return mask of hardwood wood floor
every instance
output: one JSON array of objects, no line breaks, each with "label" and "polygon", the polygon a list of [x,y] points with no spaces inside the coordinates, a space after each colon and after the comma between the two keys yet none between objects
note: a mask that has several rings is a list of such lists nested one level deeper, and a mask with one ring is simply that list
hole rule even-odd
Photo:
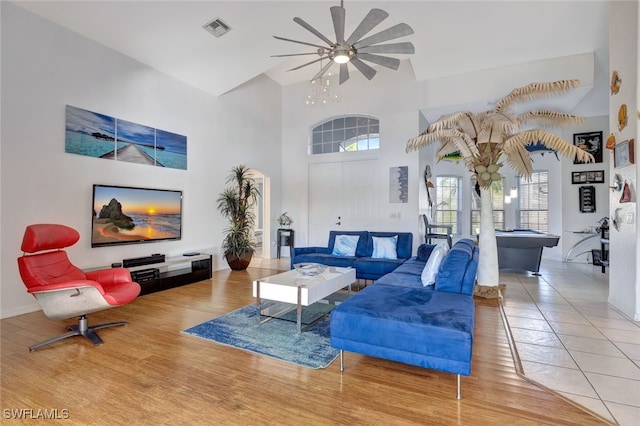
[{"label": "hardwood wood floor", "polygon": [[476,299],[477,310],[472,375],[462,379],[463,400],[455,400],[456,381],[453,375],[349,353],[345,353],[345,372],[340,374],[338,359],[324,370],[311,370],[182,334],[181,330],[251,303],[251,281],[277,271],[253,267],[244,272],[219,271],[209,280],[175,289],[143,296],[126,306],[90,315],[90,324],[121,320],[130,321],[128,326],[99,330],[105,344],[96,348],[84,339],[76,337],[30,353],[28,345],[63,332],[63,322],[48,320],[41,311],[1,320],[1,403],[3,423],[12,415],[10,410],[33,409],[32,418],[41,410],[55,410],[64,425],[215,424],[326,424],[531,425],[580,425],[603,424],[600,420],[517,376],[496,302]]}]

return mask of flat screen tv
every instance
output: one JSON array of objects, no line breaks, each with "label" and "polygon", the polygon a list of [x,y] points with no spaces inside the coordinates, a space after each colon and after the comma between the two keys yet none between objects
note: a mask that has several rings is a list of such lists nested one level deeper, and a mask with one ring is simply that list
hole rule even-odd
[{"label": "flat screen tv", "polygon": [[127,244],[143,243],[181,239],[182,207],[182,191],[146,188],[103,185],[94,184],[93,189],[91,247],[98,247]]}]

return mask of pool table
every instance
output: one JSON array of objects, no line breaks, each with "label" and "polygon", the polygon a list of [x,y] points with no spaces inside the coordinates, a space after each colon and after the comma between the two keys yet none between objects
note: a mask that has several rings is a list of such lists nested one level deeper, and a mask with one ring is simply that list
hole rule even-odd
[{"label": "pool table", "polygon": [[496,231],[499,269],[514,269],[531,271],[538,276],[543,247],[553,247],[558,245],[560,237],[555,235],[533,230],[516,229],[514,230]]}]

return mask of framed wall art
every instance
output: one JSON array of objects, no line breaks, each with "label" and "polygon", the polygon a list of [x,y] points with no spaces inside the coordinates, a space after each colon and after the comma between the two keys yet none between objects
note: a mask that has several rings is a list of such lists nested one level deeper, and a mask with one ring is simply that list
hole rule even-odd
[{"label": "framed wall art", "polygon": [[400,166],[398,167],[390,167],[389,172],[389,203],[408,203],[408,166]]},{"label": "framed wall art", "polygon": [[[573,142],[574,146],[581,148],[594,156],[595,163],[599,163],[603,162],[603,131],[598,131],[596,132],[579,133],[573,135]],[[576,159],[574,159],[574,164],[580,164],[582,163]]]},{"label": "framed wall art", "polygon": [[104,159],[129,162],[154,166],[187,170],[187,137],[185,136],[127,121],[95,112],[68,105],[66,105],[65,152]]},{"label": "framed wall art", "polygon": [[614,167],[617,168],[624,167],[629,165],[634,164],[634,139],[630,139],[622,142],[616,145],[614,149]]},{"label": "framed wall art", "polygon": [[598,170],[596,171],[588,171],[582,172],[578,171],[572,172],[572,184],[600,183],[604,183],[604,170]]},{"label": "framed wall art", "polygon": [[579,204],[581,213],[592,213],[596,211],[595,187],[591,186],[583,186],[579,188]]}]

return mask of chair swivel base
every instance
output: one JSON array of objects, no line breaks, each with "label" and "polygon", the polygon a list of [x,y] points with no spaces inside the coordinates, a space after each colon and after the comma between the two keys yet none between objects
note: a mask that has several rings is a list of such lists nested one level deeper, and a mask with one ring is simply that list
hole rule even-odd
[{"label": "chair swivel base", "polygon": [[82,315],[79,319],[77,324],[68,325],[66,328],[70,331],[66,333],[59,335],[33,345],[28,348],[32,351],[55,342],[63,340],[69,337],[78,336],[83,336],[90,341],[96,346],[102,345],[103,341],[95,331],[97,329],[110,327],[127,325],[127,321],[105,323],[92,326],[88,326],[88,320],[86,315]]}]

